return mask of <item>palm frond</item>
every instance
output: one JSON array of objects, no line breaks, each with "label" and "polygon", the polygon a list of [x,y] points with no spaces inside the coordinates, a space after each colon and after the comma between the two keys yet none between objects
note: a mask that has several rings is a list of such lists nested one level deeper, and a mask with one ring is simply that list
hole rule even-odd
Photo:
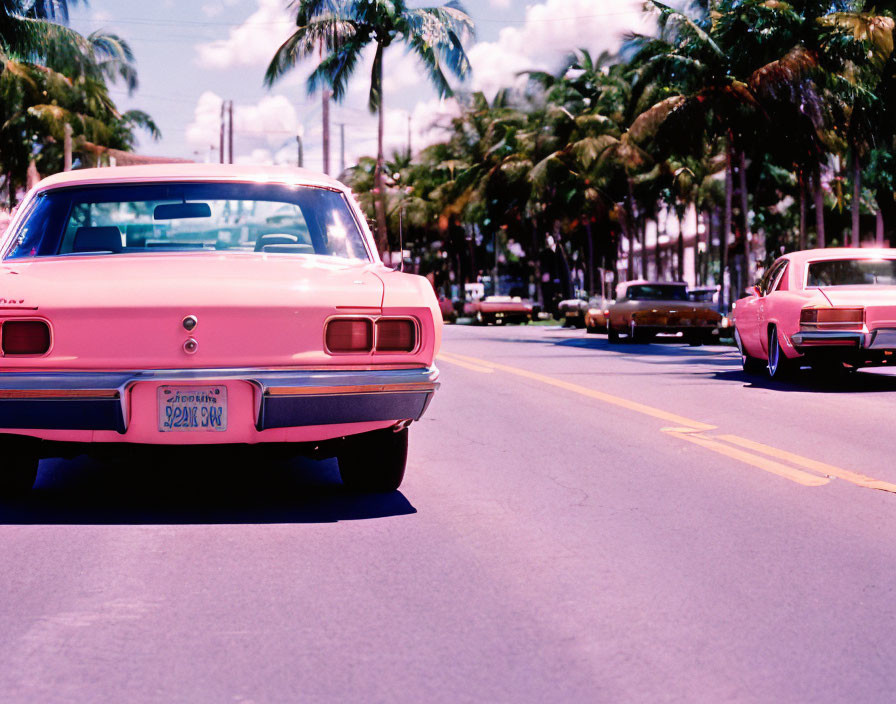
[{"label": "palm frond", "polygon": [[264,84],[270,87],[301,60],[317,53],[323,45],[329,52],[350,42],[357,36],[359,28],[356,22],[343,17],[327,16],[319,19],[314,19],[301,26],[288,37],[276,51],[265,73]]},{"label": "palm frond", "polygon": [[349,80],[362,56],[363,45],[353,38],[325,57],[309,77],[306,85],[309,96],[324,88],[331,89],[334,99],[338,102],[343,100],[347,90]]}]

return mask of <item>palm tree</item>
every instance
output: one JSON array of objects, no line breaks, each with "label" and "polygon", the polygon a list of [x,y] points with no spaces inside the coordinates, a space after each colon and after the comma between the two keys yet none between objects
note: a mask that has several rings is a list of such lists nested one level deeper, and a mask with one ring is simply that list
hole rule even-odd
[{"label": "palm tree", "polygon": [[325,55],[308,80],[307,87],[310,94],[326,86],[332,90],[334,100],[344,99],[349,81],[368,45],[375,48],[368,100],[369,110],[379,116],[377,166],[375,175],[377,230],[377,245],[382,253],[388,248],[383,176],[384,160],[384,119],[383,96],[384,52],[393,43],[403,43],[417,56],[440,97],[451,97],[453,91],[445,72],[450,72],[460,79],[465,79],[471,70],[462,42],[474,32],[473,21],[457,0],[438,7],[410,8],[404,0],[296,0],[296,30],[277,50],[265,74],[265,85],[270,86],[295,66],[298,60],[315,55],[321,45],[325,48]]},{"label": "palm tree", "polygon": [[[79,35],[63,26],[68,20],[68,0],[0,0],[0,60],[5,60],[10,57],[31,58],[42,55],[48,46],[61,41],[74,39]],[[72,6],[80,0],[71,0]]]},{"label": "palm tree", "polygon": [[133,54],[127,43],[116,35],[97,32],[85,37],[59,23],[67,21],[67,3],[63,0],[0,0],[0,159],[0,171],[4,174],[10,202],[14,202],[16,188],[24,184],[30,162],[38,162],[43,172],[59,170],[63,161],[60,145],[64,144],[66,126],[71,126],[77,147],[85,148],[98,146],[129,150],[133,146],[135,128],[147,129],[154,138],[160,138],[158,128],[149,116],[141,111],[119,112],[109,94],[107,84],[122,81],[132,93],[137,87],[137,77]]}]

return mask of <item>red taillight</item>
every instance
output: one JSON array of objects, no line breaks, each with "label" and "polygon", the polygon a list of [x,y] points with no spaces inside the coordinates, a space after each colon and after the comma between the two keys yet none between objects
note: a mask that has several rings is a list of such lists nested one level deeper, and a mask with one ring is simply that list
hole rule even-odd
[{"label": "red taillight", "polygon": [[412,352],[416,346],[416,329],[414,324],[411,320],[401,319],[379,319],[377,323],[376,348],[377,352]]},{"label": "red taillight", "polygon": [[4,355],[38,355],[46,353],[50,346],[50,333],[49,326],[43,321],[5,321],[0,329],[2,336],[2,350]]},{"label": "red taillight", "polygon": [[331,352],[343,353],[360,352],[371,352],[373,344],[373,331],[371,321],[366,319],[337,319],[329,322],[326,329],[326,341],[327,349]]},{"label": "red taillight", "polygon": [[811,327],[837,328],[862,326],[864,322],[864,309],[856,307],[846,307],[838,308],[833,307],[829,308],[805,308],[801,310],[800,319],[800,325]]}]

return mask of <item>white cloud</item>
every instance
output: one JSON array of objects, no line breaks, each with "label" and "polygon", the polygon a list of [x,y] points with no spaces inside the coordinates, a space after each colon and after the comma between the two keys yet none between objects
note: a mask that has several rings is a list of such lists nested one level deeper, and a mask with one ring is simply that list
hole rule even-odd
[{"label": "white cloud", "polygon": [[212,18],[221,14],[226,9],[224,8],[235,6],[239,0],[212,0],[212,1],[202,5],[201,10],[205,16]]},{"label": "white cloud", "polygon": [[518,80],[517,73],[531,69],[554,70],[561,59],[572,50],[582,48],[595,52],[617,49],[624,34],[630,31],[648,31],[651,21],[644,15],[642,0],[618,0],[611,3],[596,3],[592,0],[547,0],[527,7],[525,23],[519,27],[507,27],[501,30],[497,41],[476,43],[468,52],[473,69],[473,87],[491,95],[501,88],[515,84]]},{"label": "white cloud", "polygon": [[287,11],[287,4],[279,0],[258,0],[258,9],[242,24],[230,30],[228,38],[197,44],[197,61],[202,68],[223,69],[239,66],[264,66],[269,63],[275,51],[295,27],[294,20]]}]

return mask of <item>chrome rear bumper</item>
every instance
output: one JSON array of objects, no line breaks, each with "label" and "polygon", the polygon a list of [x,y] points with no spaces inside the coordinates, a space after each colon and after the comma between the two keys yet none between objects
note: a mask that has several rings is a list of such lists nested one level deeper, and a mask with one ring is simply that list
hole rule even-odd
[{"label": "chrome rear bumper", "polygon": [[888,328],[879,328],[868,333],[862,332],[838,331],[802,331],[795,334],[790,338],[795,348],[830,347],[845,347],[874,350],[896,350],[896,329]]},{"label": "chrome rear bumper", "polygon": [[323,369],[283,371],[252,369],[144,370],[121,372],[0,373],[0,429],[113,430],[124,434],[127,430],[129,389],[138,383],[181,384],[211,383],[232,380],[250,383],[257,388],[255,416],[257,430],[373,421],[417,420],[422,416],[438,386],[438,368],[433,367],[389,370],[336,371]]}]

